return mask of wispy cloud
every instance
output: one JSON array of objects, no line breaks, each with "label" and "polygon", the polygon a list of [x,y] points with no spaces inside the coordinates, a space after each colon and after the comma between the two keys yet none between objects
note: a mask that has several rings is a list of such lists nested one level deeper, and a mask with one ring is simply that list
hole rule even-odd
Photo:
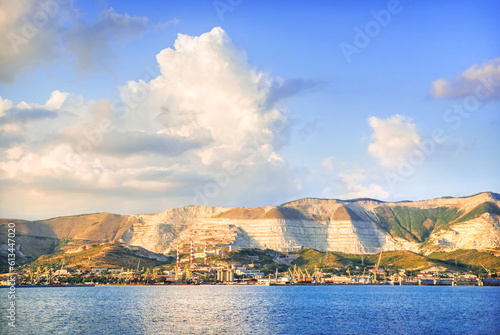
[{"label": "wispy cloud", "polygon": [[110,66],[109,58],[113,55],[111,46],[116,43],[125,43],[130,40],[141,36],[147,28],[148,21],[147,17],[136,17],[118,13],[111,8],[88,20],[82,18],[81,12],[73,6],[73,2],[62,2],[56,1],[48,2],[28,0],[24,1],[1,1],[0,6],[0,59],[0,82],[9,83],[13,82],[21,71],[35,68],[43,64],[62,58],[80,74],[87,74],[94,69]]},{"label": "wispy cloud", "polygon": [[160,29],[165,29],[173,25],[176,25],[180,23],[181,21],[181,20],[177,18],[173,18],[173,19],[168,21],[160,22],[154,25],[155,28]]},{"label": "wispy cloud", "polygon": [[463,98],[469,96],[475,96],[482,100],[496,100],[500,99],[500,57],[494,59],[485,61],[481,65],[475,64],[467,69],[453,80],[439,79],[433,82],[430,91],[430,95],[436,98]]}]

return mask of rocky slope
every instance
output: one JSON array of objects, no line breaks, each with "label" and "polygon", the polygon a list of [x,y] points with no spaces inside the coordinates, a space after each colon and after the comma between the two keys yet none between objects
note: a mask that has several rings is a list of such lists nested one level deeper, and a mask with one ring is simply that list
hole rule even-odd
[{"label": "rocky slope", "polygon": [[[346,201],[308,198],[290,202],[282,205],[254,208],[230,208],[199,206],[190,206],[172,209],[157,214],[137,215],[121,215],[102,213],[65,217],[39,221],[17,221],[16,228],[17,235],[23,237],[19,252],[35,258],[54,249],[56,243],[66,240],[74,240],[123,243],[139,246],[156,253],[169,253],[179,243],[185,251],[190,241],[194,241],[197,248],[201,248],[206,241],[210,246],[221,245],[290,251],[305,247],[323,251],[336,251],[348,253],[373,253],[390,250],[407,250],[419,252],[427,250],[486,249],[500,246],[500,195],[493,193],[482,193],[474,196],[459,198],[443,198],[421,201],[408,201],[391,203],[370,199],[350,200]],[[8,220],[0,220],[0,234],[4,243]]]}]

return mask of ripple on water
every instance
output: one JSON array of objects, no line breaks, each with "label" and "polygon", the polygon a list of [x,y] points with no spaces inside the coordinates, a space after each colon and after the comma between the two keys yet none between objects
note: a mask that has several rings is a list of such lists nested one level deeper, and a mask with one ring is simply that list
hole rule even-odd
[{"label": "ripple on water", "polygon": [[[500,304],[500,289],[493,287],[450,287],[336,286],[257,287],[253,286],[154,286],[134,287],[113,286],[88,288],[25,288],[17,290],[17,325],[15,334],[231,334],[389,334],[500,334],[498,311]],[[0,314],[6,316],[7,294],[1,294]],[[8,328],[6,318],[0,318],[0,328],[2,335]]]}]

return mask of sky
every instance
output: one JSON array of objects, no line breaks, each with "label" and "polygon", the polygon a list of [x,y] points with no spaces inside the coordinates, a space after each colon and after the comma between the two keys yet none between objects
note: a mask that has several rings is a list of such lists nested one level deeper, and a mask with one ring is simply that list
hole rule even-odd
[{"label": "sky", "polygon": [[20,0],[0,1],[0,218],[39,219],[92,212],[153,213],[180,206],[197,205],[246,207],[276,205],[304,197],[347,199],[367,197],[386,201],[417,200],[448,196],[466,196],[485,191],[500,192],[498,173],[500,134],[500,19],[500,3],[493,1],[310,1],[306,2],[229,0],[191,1]]}]

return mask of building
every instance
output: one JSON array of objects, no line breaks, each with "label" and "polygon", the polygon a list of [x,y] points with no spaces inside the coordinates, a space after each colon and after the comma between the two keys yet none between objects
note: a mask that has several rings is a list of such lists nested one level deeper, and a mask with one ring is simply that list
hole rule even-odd
[{"label": "building", "polygon": [[207,255],[212,256],[220,256],[226,253],[227,252],[223,249],[212,249],[207,251]]},{"label": "building", "polygon": [[56,270],[53,274],[55,276],[63,276],[70,275],[70,271],[69,271],[66,269],[58,269],[60,270]]},{"label": "building", "polygon": [[233,282],[234,280],[234,274],[233,270],[224,270],[220,269],[218,270],[217,271],[217,281],[222,282]]},{"label": "building", "polygon": [[243,275],[247,277],[258,278],[260,277],[261,279],[264,275],[265,274],[257,270],[249,269],[246,267],[239,267],[237,268],[236,269],[236,274],[241,275]]}]

